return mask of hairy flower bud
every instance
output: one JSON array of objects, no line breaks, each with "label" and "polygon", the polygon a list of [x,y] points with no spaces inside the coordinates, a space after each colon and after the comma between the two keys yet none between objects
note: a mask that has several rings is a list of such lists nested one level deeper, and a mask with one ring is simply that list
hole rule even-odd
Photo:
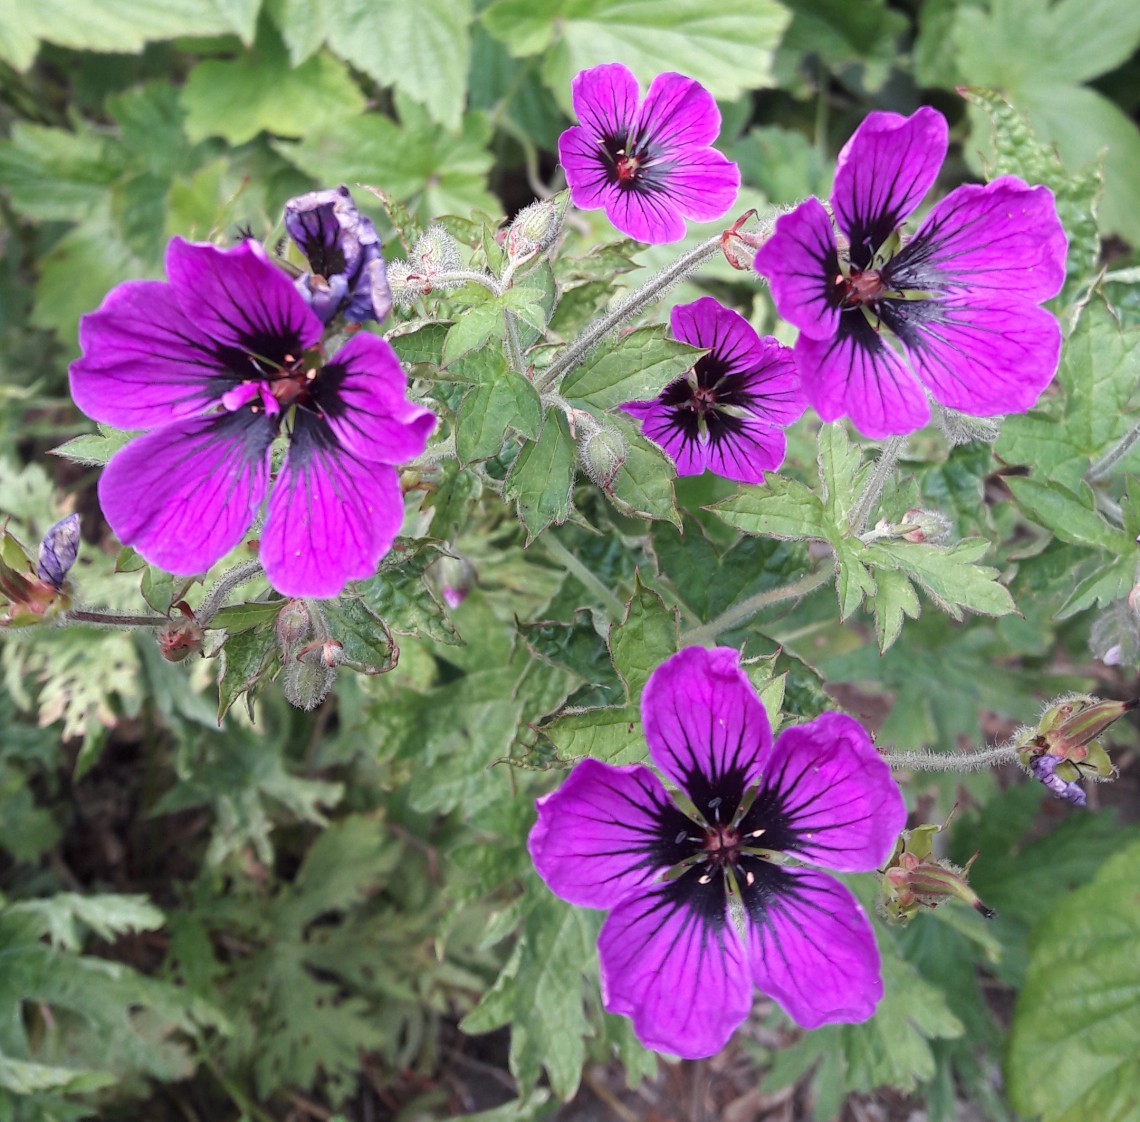
[{"label": "hairy flower bud", "polygon": [[192,612],[183,601],[176,606],[181,612],[184,618],[175,620],[157,632],[156,638],[162,658],[170,662],[180,662],[195,654],[201,653],[204,645],[205,635],[203,628],[199,625]]},{"label": "hairy flower bud", "polygon": [[459,247],[455,240],[445,227],[439,224],[434,224],[427,229],[414,246],[410,260],[413,267],[430,278],[435,278],[440,274],[455,272],[461,268]]},{"label": "hairy flower bud", "polygon": [[325,699],[336,679],[336,669],[325,665],[319,660],[315,663],[294,658],[285,662],[281,677],[283,693],[291,705],[305,711],[313,711]]},{"label": "hairy flower bud", "polygon": [[917,543],[939,544],[948,538],[952,530],[952,522],[938,511],[920,509],[910,509],[904,514],[903,523],[911,528],[901,535],[905,540]]},{"label": "hairy flower bud", "polygon": [[277,617],[274,624],[276,642],[283,659],[289,658],[313,633],[314,627],[311,613],[304,600],[293,599],[286,602]]},{"label": "hairy flower bud", "polygon": [[76,560],[80,541],[80,520],[78,514],[71,514],[51,527],[39,545],[37,575],[58,591],[62,589],[64,581]]},{"label": "hairy flower bud", "polygon": [[933,419],[952,445],[960,445],[974,442],[993,443],[999,437],[1004,416],[996,416],[984,418],[972,416],[936,405],[932,407]]},{"label": "hairy flower bud", "polygon": [[549,247],[557,237],[562,227],[569,200],[569,191],[563,191],[548,199],[535,202],[519,211],[508,230],[507,239],[507,251],[511,260],[516,263]]},{"label": "hairy flower bud", "polygon": [[928,824],[903,832],[883,874],[881,896],[883,910],[890,921],[902,924],[908,923],[922,907],[935,908],[952,899],[965,903],[987,918],[992,918],[995,913],[985,905],[967,883],[968,872],[977,854],[962,869],[933,855],[933,837],[949,824],[949,818],[942,826]]},{"label": "hairy flower bud", "polygon": [[582,427],[578,435],[578,457],[583,469],[590,479],[605,489],[610,488],[626,458],[626,446],[622,434],[616,430],[595,424]]}]

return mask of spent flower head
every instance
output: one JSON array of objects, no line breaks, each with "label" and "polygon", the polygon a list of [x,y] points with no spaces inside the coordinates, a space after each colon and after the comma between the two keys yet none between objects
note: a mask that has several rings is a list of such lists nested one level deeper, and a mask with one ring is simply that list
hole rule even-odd
[{"label": "spent flower head", "polygon": [[[93,419],[127,430],[149,430],[113,456],[99,482],[100,504],[114,532],[150,563],[180,576],[202,573],[240,543],[269,497],[259,554],[270,584],[285,596],[332,597],[350,580],[370,577],[399,530],[404,513],[396,465],[421,454],[436,423],[433,414],[405,399],[406,376],[388,343],[359,332],[327,361],[320,350],[323,323],[258,243],[249,240],[228,251],[175,238],[166,252],[167,282],[131,281],[112,289],[99,309],[80,323],[81,358],[71,366],[71,389],[77,405]],[[288,451],[271,488],[272,444],[279,435],[288,437]]]},{"label": "spent flower head", "polygon": [[865,730],[852,719],[833,713],[785,731],[774,744],[765,711],[734,650],[690,647],[655,669],[642,694],[641,709],[651,760],[666,779],[680,789],[685,802],[675,803],[658,777],[643,766],[613,767],[588,758],[580,762],[557,791],[541,799],[529,846],[535,866],[552,891],[574,905],[610,910],[599,939],[603,1004],[608,1011],[629,1016],[644,1046],[690,1059],[719,1051],[751,1010],[754,985],[774,998],[803,1028],[869,1019],[883,993],[878,954],[870,924],[854,898],[841,883],[815,869],[782,863],[785,858],[846,872],[872,871],[889,857],[907,815],[901,795]]},{"label": "spent flower head", "polygon": [[323,323],[328,323],[340,312],[348,322],[384,321],[392,306],[392,296],[387,282],[381,241],[371,220],[359,213],[346,186],[317,191],[293,198],[286,203],[284,221],[287,232],[309,262],[312,271],[296,279],[297,289]]},{"label": "spent flower head", "polygon": [[559,154],[574,205],[585,210],[604,208],[607,218],[624,235],[651,244],[674,242],[685,236],[685,219],[703,222],[721,219],[734,204],[741,181],[738,166],[710,146],[720,132],[721,116],[712,95],[694,80],[673,72],[656,76],[643,102],[636,77],[624,66],[613,62],[580,72],[572,82],[572,102],[579,124],[564,132],[559,139]]},{"label": "spent flower head", "polygon": [[678,340],[708,350],[683,377],[675,380],[653,401],[626,404],[624,410],[641,421],[644,435],[661,446],[676,464],[678,475],[694,475],[706,471],[743,483],[762,483],[764,471],[777,471],[783,460],[787,444],[783,429],[795,422],[805,409],[792,352],[771,337],[761,338],[742,316],[708,296],[693,303],[674,307],[671,314],[672,332]]},{"label": "spent flower head", "polygon": [[768,279],[777,311],[801,331],[795,349],[807,399],[826,422],[846,415],[863,435],[876,439],[921,428],[931,416],[927,394],[946,407],[979,417],[1027,411],[1056,373],[1061,345],[1061,325],[1038,304],[1058,294],[1064,281],[1067,243],[1050,190],[1009,177],[957,188],[935,206],[912,239],[904,242],[900,228],[934,184],[948,147],[947,121],[933,108],[921,108],[909,118],[877,111],[866,118],[839,154],[830,212],[814,197],[778,220],[772,237],[756,254],[756,270]]}]

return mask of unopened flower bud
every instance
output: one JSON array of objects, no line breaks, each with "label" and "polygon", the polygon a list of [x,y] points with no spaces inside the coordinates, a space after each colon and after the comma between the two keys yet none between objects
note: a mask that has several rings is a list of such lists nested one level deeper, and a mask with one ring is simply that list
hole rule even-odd
[{"label": "unopened flower bud", "polygon": [[67,595],[35,572],[30,558],[22,545],[0,526],[0,596],[6,603],[4,612],[0,617],[0,626],[25,626],[44,622],[66,609],[69,603]]},{"label": "unopened flower bud", "polygon": [[290,657],[296,649],[312,635],[314,629],[312,615],[304,600],[296,599],[287,601],[274,622],[275,637],[283,659]]},{"label": "unopened flower bud", "polygon": [[1140,619],[1140,585],[1135,585],[1129,593],[1127,600],[1127,604],[1133,615]]},{"label": "unopened flower bud", "polygon": [[911,528],[901,535],[909,542],[937,544],[947,539],[952,529],[951,521],[939,512],[921,509],[911,509],[906,512],[903,518],[903,523]]},{"label": "unopened flower bud", "polygon": [[935,405],[933,409],[933,419],[952,445],[960,445],[975,442],[992,443],[996,441],[999,435],[1004,417],[1000,416],[985,418],[974,417]]},{"label": "unopened flower bud", "polygon": [[626,443],[620,432],[610,428],[594,424],[582,428],[578,440],[578,457],[582,467],[590,479],[605,489],[610,488],[626,458]]},{"label": "unopened flower bud", "polygon": [[330,669],[334,669],[343,663],[346,657],[344,651],[343,644],[336,640],[328,639],[310,644],[297,653],[296,660],[310,665],[318,665]]},{"label": "unopened flower bud", "polygon": [[282,689],[287,700],[295,707],[305,711],[313,711],[325,699],[335,681],[337,669],[325,665],[319,660],[315,663],[294,658],[285,662],[282,673]]},{"label": "unopened flower bud", "polygon": [[507,233],[507,251],[512,262],[517,262],[545,249],[553,243],[561,229],[569,201],[569,190],[524,207],[516,216]]},{"label": "unopened flower bud", "polygon": [[183,614],[182,620],[175,620],[158,632],[156,637],[160,652],[164,659],[171,662],[180,662],[195,654],[202,653],[205,637],[204,630],[199,625],[190,609],[183,603],[176,605]]},{"label": "unopened flower bud", "polygon": [[1089,636],[1089,649],[1093,656],[1108,666],[1140,666],[1140,618],[1134,606],[1135,589],[1127,600],[1116,600],[1094,619]]},{"label": "unopened flower bud", "polygon": [[437,582],[442,599],[449,609],[454,610],[466,599],[475,580],[475,571],[469,562],[460,557],[444,556],[433,567],[433,578]]},{"label": "unopened flower bud", "polygon": [[387,277],[394,304],[398,307],[409,307],[420,297],[431,292],[431,285],[425,276],[413,272],[411,267],[406,260],[396,260],[387,265]]},{"label": "unopened flower bud", "polygon": [[38,556],[37,575],[58,591],[62,589],[64,581],[77,558],[80,539],[80,520],[78,514],[71,514],[51,527],[40,543]]},{"label": "unopened flower bud", "polygon": [[455,272],[460,268],[460,253],[458,245],[455,240],[445,227],[439,224],[434,224],[427,229],[414,246],[410,260],[413,268],[433,279],[439,274]]},{"label": "unopened flower bud", "polygon": [[890,921],[907,924],[922,907],[935,908],[949,900],[955,899],[971,907],[987,918],[991,918],[996,914],[983,903],[967,882],[968,872],[977,854],[962,868],[932,856],[933,837],[946,826],[928,824],[903,833],[884,872],[881,887],[883,910]]},{"label": "unopened flower bud", "polygon": [[743,228],[758,215],[755,209],[750,209],[721,235],[721,245],[725,258],[733,268],[743,271],[753,271],[757,250],[770,239],[777,215],[773,215],[770,221],[748,230]]},{"label": "unopened flower bud", "polygon": [[1094,748],[1099,748],[1098,738],[1112,725],[1140,703],[1136,699],[1128,701],[1100,700],[1087,695],[1073,695],[1049,706],[1038,725],[1036,743],[1042,745],[1050,755],[1072,762],[1085,762],[1090,760]]}]

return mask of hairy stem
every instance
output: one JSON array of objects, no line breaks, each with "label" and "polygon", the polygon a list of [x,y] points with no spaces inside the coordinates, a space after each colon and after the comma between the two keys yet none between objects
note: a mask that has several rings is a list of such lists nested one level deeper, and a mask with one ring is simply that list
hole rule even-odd
[{"label": "hairy stem", "polygon": [[1017,762],[1017,748],[1012,745],[1005,745],[977,752],[943,754],[924,751],[893,753],[881,753],[879,757],[893,769],[939,772],[969,772],[1000,765]]},{"label": "hairy stem", "polygon": [[581,363],[582,359],[612,331],[622,323],[651,305],[662,293],[716,255],[722,245],[722,236],[718,233],[655,275],[644,285],[629,295],[610,311],[591,324],[550,364],[536,381],[536,387],[541,392],[557,385],[564,375]]},{"label": "hairy stem", "polygon": [[503,315],[505,330],[504,338],[506,352],[510,366],[516,373],[525,376],[526,367],[514,318],[510,312],[504,310]]},{"label": "hairy stem", "polygon": [[1103,456],[1092,464],[1085,474],[1085,479],[1090,482],[1099,482],[1105,480],[1112,472],[1116,466],[1131,450],[1140,438],[1140,423],[1137,423]]},{"label": "hairy stem", "polygon": [[759,592],[733,605],[710,622],[682,634],[680,638],[681,647],[712,644],[720,634],[730,631],[750,620],[760,612],[773,605],[804,597],[829,582],[834,574],[834,563],[826,563],[818,570],[788,584]]},{"label": "hairy stem", "polygon": [[223,574],[210,590],[205,599],[195,614],[195,620],[199,626],[206,627],[223,607],[230,593],[239,586],[248,582],[263,573],[261,563],[255,559],[242,563]]},{"label": "hairy stem", "polygon": [[456,270],[445,273],[441,273],[431,278],[437,287],[443,287],[467,283],[475,283],[480,285],[497,296],[501,296],[504,290],[503,286],[493,277],[489,273],[472,270]]},{"label": "hairy stem", "polygon": [[63,622],[79,622],[118,628],[143,627],[160,627],[169,624],[171,620],[161,616],[141,616],[74,609],[66,612],[62,617]]},{"label": "hairy stem", "polygon": [[625,613],[625,606],[620,599],[601,582],[599,578],[549,532],[540,539],[551,557],[559,563],[598,599],[604,606],[612,622],[620,621]]},{"label": "hairy stem", "polygon": [[849,534],[858,535],[862,533],[871,514],[877,505],[886,484],[892,475],[906,441],[906,437],[896,436],[890,438],[884,445],[870,477],[862,493],[851,510],[849,518]]}]

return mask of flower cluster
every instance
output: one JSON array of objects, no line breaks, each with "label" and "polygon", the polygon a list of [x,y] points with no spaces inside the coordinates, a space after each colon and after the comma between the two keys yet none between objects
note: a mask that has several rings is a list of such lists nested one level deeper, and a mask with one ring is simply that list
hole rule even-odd
[{"label": "flower cluster", "polygon": [[[269,496],[258,552],[270,584],[285,596],[332,597],[350,580],[370,577],[400,529],[404,504],[395,466],[420,454],[436,422],[432,413],[406,400],[406,376],[388,343],[359,332],[327,360],[321,348],[324,321],[289,278],[251,238],[229,251],[176,238],[166,251],[167,282],[129,282],[119,286],[79,325],[83,356],[71,366],[71,390],[76,404],[93,419],[125,430],[148,430],[110,459],[99,483],[102,511],[118,537],[153,564],[178,575],[203,572],[241,543]],[[347,316],[357,315],[362,282],[376,313],[377,270],[366,265],[323,278],[329,292],[342,292]],[[271,485],[274,441],[286,436],[289,448]],[[320,203],[293,211],[302,226],[327,206]],[[353,237],[340,237],[344,261],[354,261]],[[337,193],[332,212],[344,221],[343,198]],[[340,268],[341,260],[328,250],[325,267]],[[314,280],[309,294],[323,290]]]},{"label": "flower cluster", "polygon": [[693,811],[680,809],[655,774],[643,766],[613,767],[588,759],[581,762],[557,791],[541,799],[529,846],[537,871],[556,894],[576,905],[609,910],[598,944],[605,1009],[630,1016],[640,1040],[648,1047],[692,1059],[718,1052],[751,1009],[753,984],[772,997],[803,1027],[868,1019],[882,995],[878,955],[870,925],[855,898],[837,880],[800,863],[846,872],[874,871],[892,854],[907,813],[900,793],[864,729],[847,716],[832,713],[784,732],[774,744],[764,708],[732,649],[685,648],[655,670],[642,694],[641,711],[651,760],[666,779],[680,789]]}]

